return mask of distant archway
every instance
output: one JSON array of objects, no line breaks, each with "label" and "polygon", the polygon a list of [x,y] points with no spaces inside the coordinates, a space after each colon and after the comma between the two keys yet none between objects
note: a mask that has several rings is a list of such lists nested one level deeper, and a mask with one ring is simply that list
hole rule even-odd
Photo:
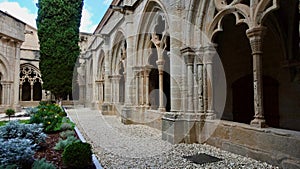
[{"label": "distant archway", "polygon": [[20,97],[21,101],[38,101],[42,100],[42,80],[40,71],[38,68],[31,64],[25,63],[27,64],[22,64],[20,67],[20,89],[22,89],[20,92]]}]

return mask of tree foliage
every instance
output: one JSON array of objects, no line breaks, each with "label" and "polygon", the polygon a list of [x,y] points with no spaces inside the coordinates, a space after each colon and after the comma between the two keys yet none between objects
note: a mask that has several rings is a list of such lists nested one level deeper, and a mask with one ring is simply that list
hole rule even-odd
[{"label": "tree foliage", "polygon": [[50,91],[58,98],[62,97],[72,92],[72,82],[73,72],[76,60],[80,53],[80,49],[78,45],[79,37],[79,30],[82,10],[83,4],[83,0],[39,0],[37,5],[38,7],[38,13],[37,22],[38,34],[40,45],[40,68],[44,83],[43,84],[43,88]]}]

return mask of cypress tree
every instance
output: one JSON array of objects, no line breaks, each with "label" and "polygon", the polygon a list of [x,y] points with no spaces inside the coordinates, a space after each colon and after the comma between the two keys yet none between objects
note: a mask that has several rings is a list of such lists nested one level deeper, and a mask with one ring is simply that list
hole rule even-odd
[{"label": "cypress tree", "polygon": [[58,100],[72,91],[72,80],[74,67],[77,59],[80,53],[80,49],[78,45],[79,37],[79,30],[82,11],[83,4],[83,0],[39,0],[37,4],[38,10],[37,24],[40,47],[40,61],[39,65],[43,80],[43,89],[51,91],[55,95]]}]

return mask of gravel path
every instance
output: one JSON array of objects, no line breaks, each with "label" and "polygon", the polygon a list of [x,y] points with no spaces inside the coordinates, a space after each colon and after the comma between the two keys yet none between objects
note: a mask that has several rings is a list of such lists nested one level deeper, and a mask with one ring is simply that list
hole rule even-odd
[{"label": "gravel path", "polygon": [[[118,117],[114,116],[102,116],[98,110],[82,109],[73,109],[67,110],[70,116],[89,143],[93,144],[93,150],[100,161],[101,165],[105,168],[186,168],[226,168],[230,169],[243,168],[247,168],[251,169],[256,168],[278,168],[265,163],[261,162],[225,151],[219,149],[205,144],[181,144],[173,145],[161,139],[161,131],[142,125],[123,125]],[[203,153],[222,159],[222,161],[199,165],[191,162],[183,157],[196,154]]]}]

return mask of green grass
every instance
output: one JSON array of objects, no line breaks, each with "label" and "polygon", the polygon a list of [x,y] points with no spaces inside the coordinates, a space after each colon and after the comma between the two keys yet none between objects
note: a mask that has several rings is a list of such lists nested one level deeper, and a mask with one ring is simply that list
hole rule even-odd
[{"label": "green grass", "polygon": [[[20,123],[28,124],[29,122],[29,120],[19,120]],[[0,126],[1,126],[5,125],[8,121],[0,121]]]}]

